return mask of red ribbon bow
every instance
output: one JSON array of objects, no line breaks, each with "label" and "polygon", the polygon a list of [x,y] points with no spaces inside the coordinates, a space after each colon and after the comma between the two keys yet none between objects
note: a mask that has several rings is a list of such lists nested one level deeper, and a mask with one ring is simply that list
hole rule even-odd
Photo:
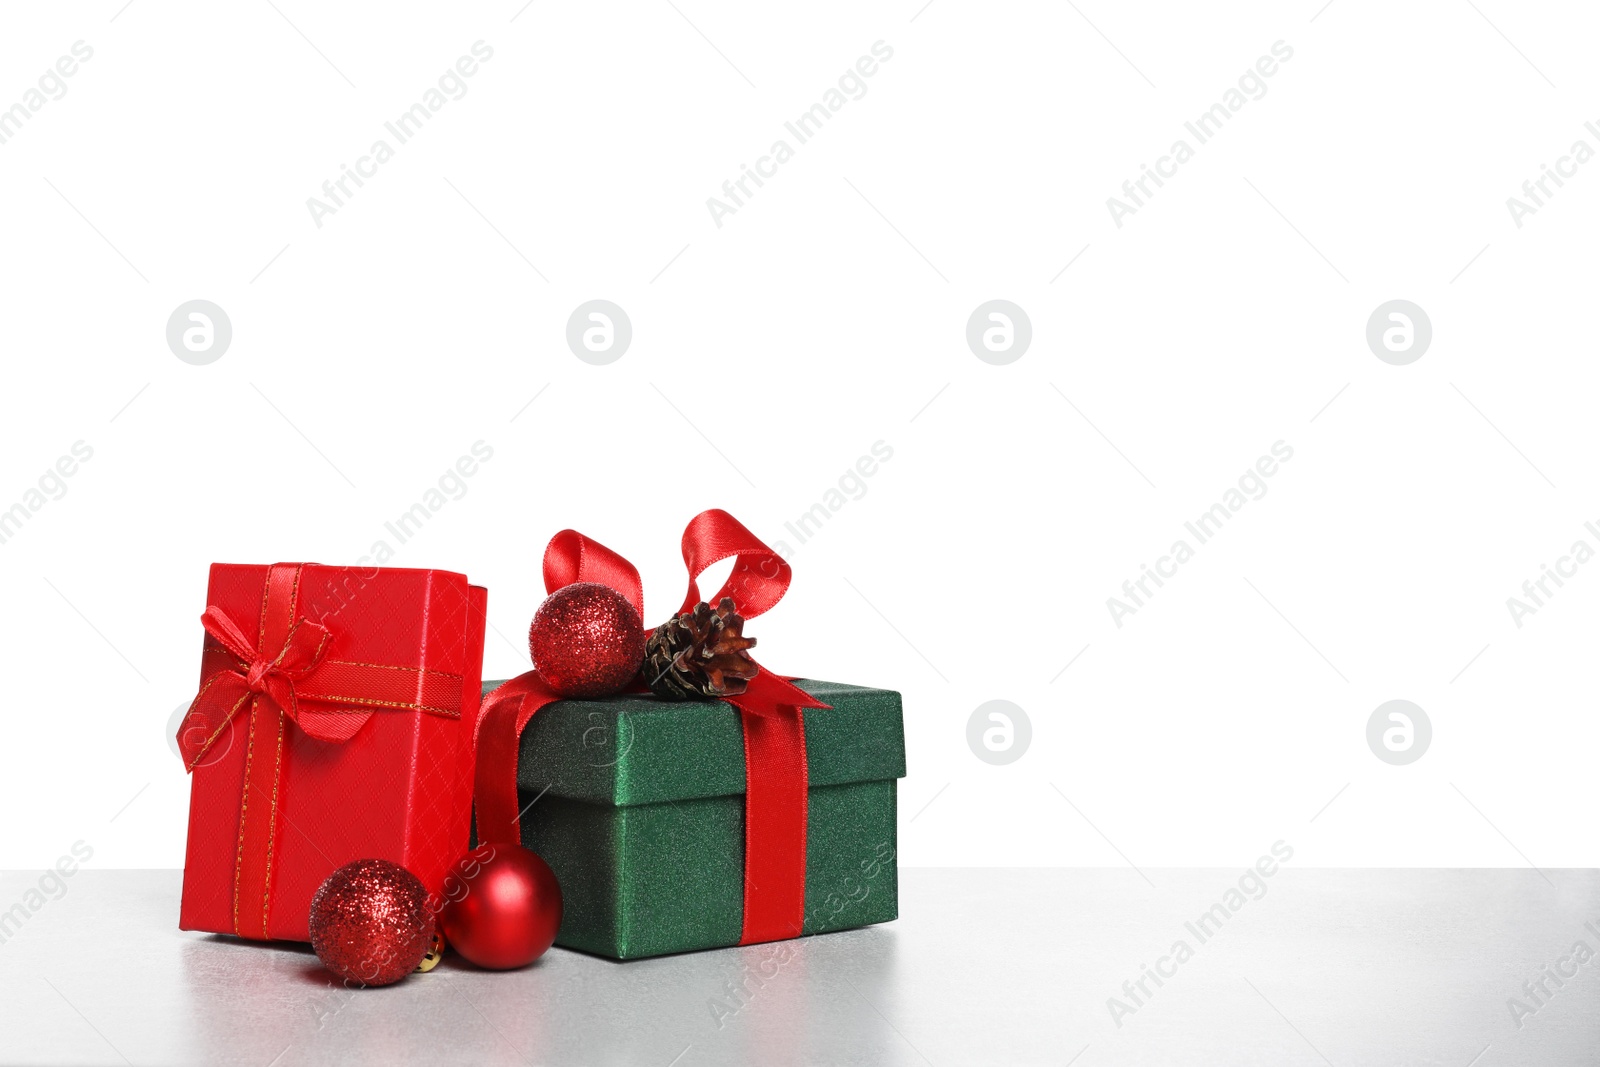
[{"label": "red ribbon bow", "polygon": [[[313,722],[302,722],[294,684],[316,670],[325,654],[331,635],[325,627],[302,618],[292,624],[280,651],[270,660],[248,640],[238,625],[216,606],[210,606],[200,619],[206,631],[239,661],[244,670],[221,670],[209,676],[188,712],[178,740],[187,769],[191,772],[230,721],[253,696],[266,696],[312,736],[322,736]],[[222,711],[210,733],[191,728],[191,722],[204,717],[206,727],[212,721],[206,710]]]},{"label": "red ribbon bow", "polygon": [[[802,710],[828,707],[763,667],[741,695],[723,698],[741,712],[746,754],[746,843],[742,945],[798,937],[803,929],[808,784]],[[522,730],[538,709],[560,698],[534,670],[508,682],[484,699],[476,731],[476,824],[480,841],[521,844],[516,768]],[[765,613],[783,598],[792,577],[788,563],[724,510],[710,509],[694,517],[684,531],[681,546],[690,581],[681,613],[702,602],[696,579],[711,565],[734,556],[735,566],[711,603],[729,596],[746,619]],[[578,581],[605,583],[625,595],[643,617],[642,585],[637,570],[623,556],[571,529],[556,533],[547,548],[542,567],[547,594]]]}]

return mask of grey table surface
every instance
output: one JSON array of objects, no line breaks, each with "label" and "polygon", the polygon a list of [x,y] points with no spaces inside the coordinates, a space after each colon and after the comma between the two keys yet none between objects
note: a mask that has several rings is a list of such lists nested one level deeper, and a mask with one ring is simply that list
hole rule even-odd
[{"label": "grey table surface", "polygon": [[[1241,872],[1222,869],[903,869],[900,920],[889,924],[792,942],[619,963],[557,949],[523,972],[486,973],[453,959],[386,989],[344,991],[304,947],[254,944],[176,930],[179,871],[81,871],[17,926],[7,927],[0,949],[0,1063],[172,1064],[455,1063],[621,1064],[672,1067],[712,1064],[847,1064],[1262,1065],[1498,1067],[1592,1067],[1600,1063],[1600,957],[1579,963],[1574,946],[1600,952],[1600,871],[1283,870],[1266,882],[1264,895],[1229,897]],[[26,899],[38,872],[0,873],[0,906]],[[1217,903],[1238,908],[1208,925],[1203,942],[1187,925]]]}]

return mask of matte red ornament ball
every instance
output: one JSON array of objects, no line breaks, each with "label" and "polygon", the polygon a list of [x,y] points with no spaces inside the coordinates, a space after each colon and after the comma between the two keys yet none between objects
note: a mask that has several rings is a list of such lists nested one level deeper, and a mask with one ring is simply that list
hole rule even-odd
[{"label": "matte red ornament ball", "polygon": [[530,652],[539,675],[560,695],[570,697],[602,697],[620,692],[637,674],[645,657],[646,637],[641,617],[630,601],[615,589],[601,583],[579,582],[566,585],[545,599],[534,616],[529,633]]},{"label": "matte red ornament ball", "polygon": [[440,924],[451,947],[469,961],[489,969],[510,969],[525,966],[543,955],[553,944],[562,919],[563,905],[561,889],[553,872],[540,856],[522,847],[503,843],[487,843],[467,855],[455,866],[461,877],[447,880],[445,904],[440,914]]},{"label": "matte red ornament ball", "polygon": [[351,982],[369,986],[387,986],[415,971],[432,944],[436,921],[428,903],[428,892],[417,877],[400,865],[382,859],[363,859],[344,865],[326,879],[313,897],[309,922],[311,941],[318,958],[334,973]]}]

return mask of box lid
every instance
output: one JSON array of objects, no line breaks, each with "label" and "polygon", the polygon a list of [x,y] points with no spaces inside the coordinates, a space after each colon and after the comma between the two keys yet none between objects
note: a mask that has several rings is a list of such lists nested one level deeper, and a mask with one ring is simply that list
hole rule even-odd
[{"label": "box lid", "polygon": [[[517,781],[520,790],[615,806],[631,806],[706,797],[741,795],[745,790],[744,735],[737,710],[725,702],[673,702],[632,694],[597,700],[561,700],[537,711],[521,737]],[[898,692],[798,678],[794,684],[831,707],[806,710],[804,718],[810,787],[817,787],[900,778],[906,774],[901,699]],[[485,682],[485,695],[503,683]]]}]

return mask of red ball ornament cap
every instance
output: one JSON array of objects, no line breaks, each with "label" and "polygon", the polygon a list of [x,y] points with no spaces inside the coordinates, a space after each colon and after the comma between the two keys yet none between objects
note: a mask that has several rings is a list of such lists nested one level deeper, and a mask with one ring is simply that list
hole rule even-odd
[{"label": "red ball ornament cap", "polygon": [[345,981],[366,986],[388,986],[416,970],[432,945],[436,926],[425,887],[417,877],[400,865],[382,859],[363,859],[344,865],[328,877],[313,896],[308,923],[312,945],[321,962]]},{"label": "red ball ornament cap", "polygon": [[530,651],[536,670],[553,691],[564,697],[603,697],[621,692],[637,675],[645,657],[646,639],[641,615],[628,598],[608,585],[595,582],[573,582],[548,595],[535,614],[529,632]]},{"label": "red ball ornament cap", "polygon": [[470,962],[489,969],[512,969],[528,965],[545,953],[555,941],[563,913],[562,891],[551,868],[535,853],[519,846],[503,843],[487,843],[464,856],[446,881],[446,899],[439,921],[451,947]]}]

